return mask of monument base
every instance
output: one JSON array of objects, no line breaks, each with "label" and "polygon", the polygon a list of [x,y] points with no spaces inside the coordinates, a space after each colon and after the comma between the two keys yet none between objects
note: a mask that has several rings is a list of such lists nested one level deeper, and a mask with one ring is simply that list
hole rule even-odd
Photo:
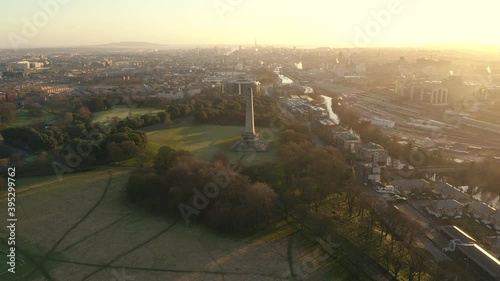
[{"label": "monument base", "polygon": [[253,139],[244,138],[234,143],[229,147],[229,151],[236,152],[267,152],[270,147],[270,143],[268,142],[262,141],[257,138]]}]

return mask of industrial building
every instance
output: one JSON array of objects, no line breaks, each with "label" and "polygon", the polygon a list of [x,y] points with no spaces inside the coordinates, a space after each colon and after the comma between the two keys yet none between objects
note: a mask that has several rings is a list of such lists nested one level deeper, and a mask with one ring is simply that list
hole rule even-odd
[{"label": "industrial building", "polygon": [[448,104],[448,88],[444,87],[440,81],[409,81],[411,82],[398,81],[396,84],[396,88],[395,90],[396,94],[407,98],[411,100],[420,102],[424,103],[428,103],[432,105],[444,105]]},{"label": "industrial building", "polygon": [[33,70],[40,69],[44,67],[44,63],[40,62],[39,62],[20,61],[16,62],[12,62],[7,64],[7,69],[13,71],[18,71]]},{"label": "industrial building", "polygon": [[222,93],[225,93],[239,95],[241,96],[244,93],[245,89],[251,88],[255,94],[260,92],[260,83],[257,81],[252,80],[236,79],[238,80],[233,80],[225,82],[222,82]]},{"label": "industrial building", "polygon": [[482,276],[486,276],[488,280],[496,281],[500,280],[500,261],[476,243],[476,240],[459,228],[455,226],[443,226],[440,230],[441,233],[450,240],[449,247],[443,249],[443,251],[450,252],[459,260],[464,261],[465,269],[469,271],[473,271]]}]

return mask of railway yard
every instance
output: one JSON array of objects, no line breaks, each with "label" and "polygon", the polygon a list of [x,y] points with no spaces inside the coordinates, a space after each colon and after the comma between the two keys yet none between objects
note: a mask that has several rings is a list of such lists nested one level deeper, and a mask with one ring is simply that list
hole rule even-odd
[{"label": "railway yard", "polygon": [[[356,110],[366,120],[376,120],[380,128],[389,135],[396,136],[404,141],[408,141],[430,150],[437,149],[444,152],[458,161],[476,161],[492,155],[500,155],[500,134],[478,128],[466,126],[459,115],[450,115],[446,108],[416,103],[412,101],[403,101],[392,95],[368,93],[328,83],[321,83],[317,85],[323,89],[340,93],[339,103],[343,106],[349,106]],[[479,135],[484,136],[478,139]]]}]

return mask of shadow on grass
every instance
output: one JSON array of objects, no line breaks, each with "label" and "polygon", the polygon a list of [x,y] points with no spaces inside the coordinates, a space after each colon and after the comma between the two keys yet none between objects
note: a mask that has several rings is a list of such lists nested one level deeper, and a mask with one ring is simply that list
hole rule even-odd
[{"label": "shadow on grass", "polygon": [[276,141],[272,141],[272,150],[269,152],[256,154],[232,152],[227,151],[231,144],[239,140],[243,131],[243,127],[235,126],[199,125],[193,120],[184,120],[167,129],[152,131],[148,137],[149,139],[148,150],[156,154],[158,148],[166,145],[178,150],[182,149],[189,151],[197,158],[208,161],[218,152],[222,152],[231,160],[239,160],[243,158],[245,165],[252,166],[275,160],[276,154],[274,150]]}]

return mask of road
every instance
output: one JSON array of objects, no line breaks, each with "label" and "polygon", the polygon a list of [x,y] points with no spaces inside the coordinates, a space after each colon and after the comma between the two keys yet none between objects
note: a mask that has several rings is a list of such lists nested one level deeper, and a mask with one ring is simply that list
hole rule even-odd
[{"label": "road", "polygon": [[424,231],[426,237],[422,239],[423,238],[417,238],[417,245],[422,248],[426,250],[434,256],[435,261],[440,262],[440,261],[451,260],[448,256],[442,252],[442,248],[436,245],[434,241],[440,241],[440,243],[446,239],[436,230],[438,226],[421,212],[414,206],[409,202],[403,202],[396,205],[399,211],[404,214],[410,219],[417,223]]}]

